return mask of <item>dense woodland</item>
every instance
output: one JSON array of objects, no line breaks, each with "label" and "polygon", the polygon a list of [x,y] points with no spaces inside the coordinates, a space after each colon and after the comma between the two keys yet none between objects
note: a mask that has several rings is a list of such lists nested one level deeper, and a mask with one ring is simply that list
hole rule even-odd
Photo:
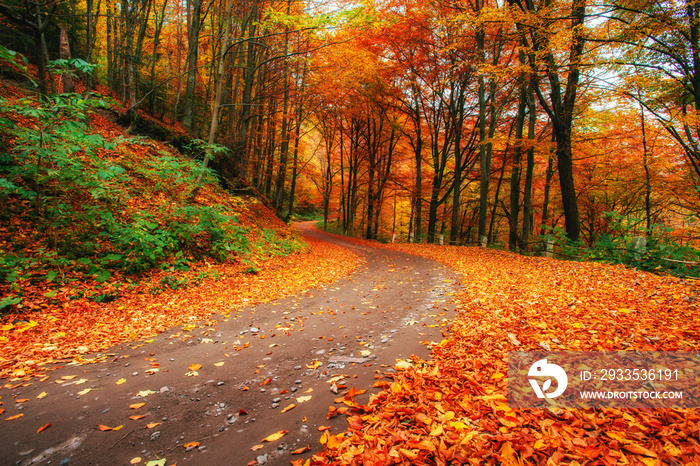
[{"label": "dense woodland", "polygon": [[687,246],[697,240],[700,174],[700,2],[633,0],[473,0],[436,2],[400,1],[334,2],[165,0],[6,0],[0,3],[4,56],[18,52],[28,57],[39,94],[104,91],[119,101],[135,132],[146,114],[180,125],[200,142],[192,152],[204,166],[212,166],[226,189],[256,190],[266,196],[283,219],[317,205],[327,226],[344,233],[372,239],[438,242],[457,244],[494,243],[526,252],[543,250],[545,239],[568,239],[571,244],[625,248],[632,235]]}]

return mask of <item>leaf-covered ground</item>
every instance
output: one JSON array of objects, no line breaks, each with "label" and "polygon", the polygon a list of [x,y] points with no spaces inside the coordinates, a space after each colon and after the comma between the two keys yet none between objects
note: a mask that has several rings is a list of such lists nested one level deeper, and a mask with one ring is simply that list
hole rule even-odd
[{"label": "leaf-covered ground", "polygon": [[507,405],[507,351],[541,350],[545,345],[554,350],[700,350],[697,283],[635,271],[623,267],[532,258],[484,249],[412,245],[395,245],[400,250],[437,259],[453,267],[464,275],[465,294],[461,297],[460,317],[453,323],[449,337],[434,347],[432,360],[400,364],[393,381],[378,381],[386,389],[363,406],[346,399],[355,408],[348,413],[349,431],[336,435],[324,434],[325,450],[312,458],[310,464],[432,464],[504,464],[631,465],[700,464],[700,415],[697,410],[622,410],[618,409],[576,410],[543,409],[513,410]]},{"label": "leaf-covered ground", "polygon": [[238,264],[201,265],[188,273],[189,278],[198,275],[218,278],[204,278],[199,286],[176,290],[168,290],[154,295],[149,291],[159,286],[164,273],[157,273],[117,301],[107,305],[86,299],[68,300],[67,296],[57,295],[58,305],[42,307],[40,312],[30,311],[4,316],[0,322],[0,377],[41,377],[52,363],[75,360],[79,362],[98,362],[100,358],[84,356],[102,350],[119,343],[149,338],[172,327],[201,320],[215,313],[227,315],[246,306],[294,294],[312,287],[331,283],[354,270],[357,265],[357,255],[341,247],[309,239],[309,252],[268,259],[257,273],[246,273],[247,266]]}]

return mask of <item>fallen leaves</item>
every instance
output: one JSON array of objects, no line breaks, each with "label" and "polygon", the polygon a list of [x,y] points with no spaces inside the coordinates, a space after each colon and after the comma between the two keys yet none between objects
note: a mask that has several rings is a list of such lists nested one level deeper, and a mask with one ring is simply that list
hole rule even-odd
[{"label": "fallen leaves", "polygon": [[[40,289],[36,291],[37,299],[26,297],[25,302],[33,299],[40,304],[41,313],[29,308],[21,312],[4,314],[0,321],[0,377],[9,377],[17,370],[17,377],[29,376],[41,369],[43,364],[71,358],[82,364],[93,362],[99,359],[86,359],[85,354],[98,352],[125,342],[137,340],[146,341],[155,335],[182,324],[204,319],[215,313],[228,313],[233,308],[293,295],[310,287],[329,284],[353,271],[359,264],[358,256],[342,247],[323,242],[310,237],[305,239],[310,247],[307,253],[266,258],[258,274],[245,274],[245,264],[231,263],[213,265],[207,264],[193,264],[189,273],[192,277],[202,273],[215,274],[225,278],[207,282],[205,286],[187,288],[176,293],[167,292],[154,295],[148,291],[161,286],[162,272],[156,271],[132,290],[119,289],[120,299],[107,305],[86,299],[72,300],[71,295],[91,295],[95,292],[85,284],[81,290],[67,288],[50,299],[43,297]],[[256,220],[248,220],[252,225],[260,223],[256,212]],[[28,297],[31,291],[27,285],[25,293]],[[278,223],[274,228],[287,228]],[[226,295],[225,303],[219,298]],[[243,349],[251,344],[246,342]]]},{"label": "fallen leaves", "polygon": [[111,427],[104,425],[98,425],[97,428],[101,431],[116,431],[121,429],[122,427],[123,429],[123,425],[122,425],[115,427]]},{"label": "fallen leaves", "polygon": [[35,432],[39,433],[47,429],[51,426],[51,423],[48,423],[37,429],[37,431]]},{"label": "fallen leaves", "polygon": [[129,409],[138,409],[142,407],[147,403],[143,402],[141,403],[137,403],[129,405]]},{"label": "fallen leaves", "polygon": [[390,381],[378,384],[384,391],[372,397],[367,405],[361,405],[344,396],[334,400],[347,406],[329,408],[328,419],[340,413],[340,409],[351,409],[347,422],[350,434],[331,435],[325,430],[321,438],[325,450],[314,457],[314,465],[383,464],[521,464],[626,464],[655,465],[668,462],[693,465],[698,459],[697,445],[687,437],[688,427],[700,424],[698,410],[626,410],[614,409],[540,410],[511,410],[507,403],[507,351],[560,350],[576,351],[641,350],[700,350],[697,292],[693,283],[671,277],[657,276],[617,266],[549,260],[481,249],[416,245],[394,245],[390,247],[437,259],[457,269],[469,284],[458,299],[463,303],[446,339],[432,344],[432,359],[425,361],[415,357],[396,365]]},{"label": "fallen leaves", "polygon": [[4,420],[6,421],[10,421],[15,420],[20,418],[25,415],[21,413],[9,417]]},{"label": "fallen leaves", "polygon": [[280,439],[281,438],[289,431],[286,430],[281,430],[264,438],[262,441],[267,442],[273,442]]},{"label": "fallen leaves", "polygon": [[194,363],[196,364],[192,364],[188,367],[190,370],[191,371],[197,371],[202,368],[202,365],[200,364]]},{"label": "fallen leaves", "polygon": [[291,410],[297,406],[294,404],[290,404],[281,410],[282,415],[283,414]]}]

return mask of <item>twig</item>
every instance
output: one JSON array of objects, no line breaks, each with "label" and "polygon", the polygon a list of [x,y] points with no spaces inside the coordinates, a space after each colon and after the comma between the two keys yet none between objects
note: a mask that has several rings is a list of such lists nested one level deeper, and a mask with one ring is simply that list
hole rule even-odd
[{"label": "twig", "polygon": [[110,447],[110,449],[114,448],[115,446],[130,435],[136,430],[134,428],[133,430],[126,434],[118,440],[115,444]]}]

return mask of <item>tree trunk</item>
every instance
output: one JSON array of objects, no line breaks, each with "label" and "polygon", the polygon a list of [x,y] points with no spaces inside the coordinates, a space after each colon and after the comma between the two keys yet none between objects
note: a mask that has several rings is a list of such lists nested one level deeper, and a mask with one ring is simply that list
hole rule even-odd
[{"label": "tree trunk", "polygon": [[188,34],[187,77],[185,95],[183,106],[183,112],[182,125],[189,131],[193,129],[194,115],[194,108],[197,68],[198,54],[198,45],[201,26],[201,12],[202,0],[188,0],[187,5],[189,15]]}]

